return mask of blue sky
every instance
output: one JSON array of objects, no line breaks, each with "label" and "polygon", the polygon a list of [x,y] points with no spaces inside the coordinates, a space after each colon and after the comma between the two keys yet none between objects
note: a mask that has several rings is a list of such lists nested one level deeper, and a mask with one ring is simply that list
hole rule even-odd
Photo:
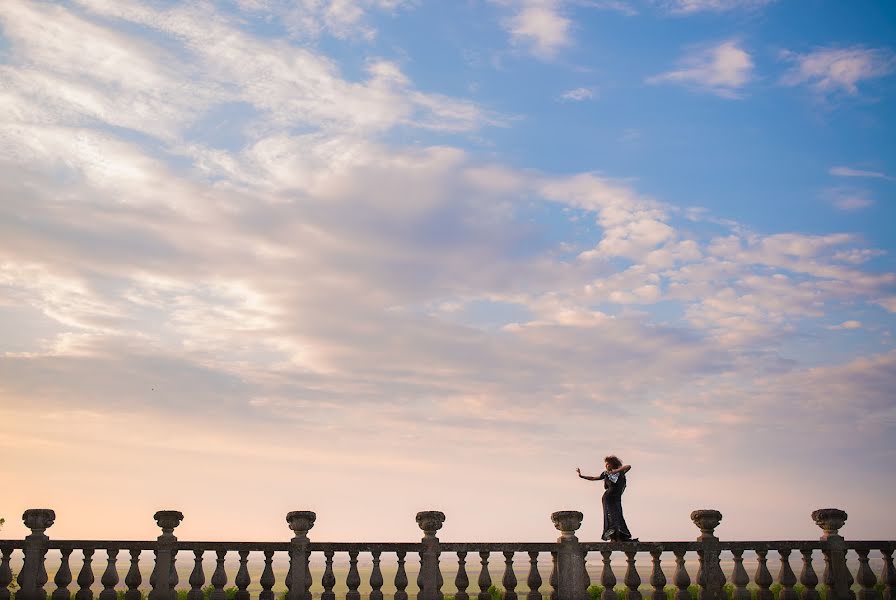
[{"label": "blue sky", "polygon": [[[0,11],[0,414],[11,426],[2,440],[16,484],[4,511],[51,503],[60,515],[53,534],[108,537],[152,535],[151,512],[169,506],[187,513],[183,536],[215,537],[224,518],[232,538],[278,537],[286,510],[317,509],[319,536],[400,539],[415,536],[414,512],[439,508],[449,515],[445,539],[547,539],[550,511],[572,507],[586,511],[585,537],[599,535],[599,490],[575,478],[573,470],[597,471],[608,452],[634,465],[625,510],[640,539],[693,537],[690,510],[712,506],[726,514],[723,537],[815,537],[809,513],[825,504],[850,512],[848,535],[875,536],[896,526],[886,498],[893,497],[896,279],[896,111],[896,10],[890,2],[814,3],[785,0],[475,0],[452,2],[393,0],[236,0],[224,3],[74,0],[3,2]],[[252,484],[210,500],[208,488],[244,480]],[[96,496],[97,489],[130,489],[134,502]],[[742,490],[767,489],[776,497],[776,514],[768,517],[768,502]],[[849,473],[849,485],[831,485],[831,473]],[[114,513],[106,531],[85,528]],[[259,484],[279,490],[268,498],[252,492]]]}]

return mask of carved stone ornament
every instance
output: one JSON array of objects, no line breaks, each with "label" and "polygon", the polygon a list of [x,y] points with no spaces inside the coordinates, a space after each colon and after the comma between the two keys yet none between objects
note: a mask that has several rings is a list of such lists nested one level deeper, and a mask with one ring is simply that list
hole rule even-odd
[{"label": "carved stone ornament", "polygon": [[567,510],[565,511],[559,511],[552,513],[551,518],[556,528],[561,532],[564,537],[574,536],[574,532],[580,528],[583,520],[583,512]]},{"label": "carved stone ornament", "polygon": [[165,535],[172,535],[174,529],[179,526],[184,517],[182,512],[174,510],[160,510],[155,513],[153,518],[156,520],[158,527],[160,527]]},{"label": "carved stone ornament", "polygon": [[812,518],[819,527],[824,530],[825,537],[838,535],[838,530],[843,527],[848,517],[847,513],[842,510],[834,508],[817,509],[812,512]]},{"label": "carved stone ornament", "polygon": [[719,511],[712,509],[700,509],[692,512],[690,516],[695,525],[699,528],[703,537],[714,537],[714,530],[720,523],[722,519],[722,515]]},{"label": "carved stone ornament", "polygon": [[34,534],[41,534],[53,525],[55,520],[55,512],[51,509],[28,509],[23,512],[22,518],[24,523],[27,528],[31,529]]},{"label": "carved stone ornament", "polygon": [[299,511],[291,511],[286,516],[286,520],[289,524],[289,528],[295,533],[297,537],[306,537],[309,530],[313,528],[316,518],[316,513],[312,511],[307,511],[301,510]]},{"label": "carved stone ornament", "polygon": [[441,529],[446,518],[444,513],[440,511],[424,511],[416,513],[416,521],[418,525],[424,532],[426,536],[435,536],[437,531]]}]

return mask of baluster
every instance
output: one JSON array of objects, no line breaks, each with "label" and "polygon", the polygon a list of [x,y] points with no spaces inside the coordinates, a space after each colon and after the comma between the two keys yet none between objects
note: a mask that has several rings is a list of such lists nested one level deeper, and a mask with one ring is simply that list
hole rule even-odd
[{"label": "baluster", "polygon": [[247,550],[238,550],[239,562],[239,566],[237,574],[234,581],[238,589],[234,595],[234,600],[249,600],[249,594],[247,588],[251,581],[247,566],[249,551]]},{"label": "baluster", "polygon": [[372,550],[372,557],[373,565],[370,579],[371,591],[369,598],[372,600],[383,600],[383,594],[381,590],[384,582],[380,566],[380,560],[381,550]]},{"label": "baluster", "polygon": [[324,553],[325,559],[325,568],[322,580],[322,584],[324,588],[324,592],[322,593],[321,600],[335,600],[335,596],[333,589],[336,583],[336,580],[333,568],[334,551],[330,550],[326,550]]},{"label": "baluster", "polygon": [[311,594],[310,590],[312,583],[310,565],[311,551],[305,553],[305,572],[304,585],[305,591],[304,596],[304,600],[311,600]]},{"label": "baluster", "polygon": [[877,580],[869,565],[868,549],[855,550],[859,556],[859,567],[856,578],[860,586],[860,589],[857,595],[857,600],[879,600],[879,594],[875,588]]},{"label": "baluster", "polygon": [[194,567],[189,577],[190,589],[187,595],[187,600],[204,600],[204,595],[202,588],[205,583],[205,576],[202,562],[204,550],[194,550]]},{"label": "baluster", "polygon": [[488,590],[492,586],[492,581],[488,570],[489,552],[487,551],[480,551],[479,554],[481,561],[481,569],[478,580],[478,585],[480,589],[478,596],[478,600],[492,600]]},{"label": "baluster", "polygon": [[584,578],[584,587],[586,591],[591,586],[591,582],[590,575],[587,569],[587,558],[588,552],[583,549],[582,552],[583,561],[583,565],[582,570]]},{"label": "baluster", "polygon": [[41,600],[46,600],[47,595],[44,589],[45,584],[48,582],[48,574],[46,570],[46,555],[49,548],[43,548],[39,565],[37,584],[39,591]]},{"label": "baluster", "polygon": [[706,575],[704,561],[704,550],[697,550],[698,560],[698,569],[696,578],[696,582],[698,587],[697,600],[704,600],[705,598],[706,581],[705,577]]},{"label": "baluster", "polygon": [[[2,551],[2,558],[0,558],[0,600],[8,600],[11,596],[9,586],[12,582],[13,578],[10,564],[12,548],[8,546],[4,546],[0,551]],[[67,556],[63,555],[63,559],[67,564]],[[69,572],[69,581],[71,580],[71,576]]]},{"label": "baluster", "polygon": [[624,577],[624,582],[627,588],[626,600],[642,600],[642,595],[639,589],[641,583],[641,579],[635,564],[636,554],[635,550],[625,551],[627,563],[627,568]]},{"label": "baluster", "polygon": [[259,595],[259,600],[274,600],[274,594],[272,590],[275,583],[275,577],[273,571],[272,564],[274,552],[273,550],[264,550],[264,568],[260,580],[260,585],[262,586],[262,590]]},{"label": "baluster", "polygon": [[740,549],[733,549],[732,552],[734,564],[731,579],[735,589],[734,590],[732,600],[751,600],[751,594],[747,587],[750,581],[749,576],[745,569],[743,562],[743,556],[744,550]]},{"label": "baluster", "polygon": [[455,587],[457,588],[457,592],[455,596],[455,600],[469,600],[469,595],[466,590],[469,585],[469,579],[466,570],[466,551],[457,551],[458,561],[458,571],[455,580]]},{"label": "baluster", "polygon": [[49,539],[45,531],[55,523],[55,512],[50,509],[26,509],[22,516],[25,526],[33,532],[25,538],[23,561],[17,579],[19,588],[16,594],[17,600],[45,600],[46,593],[43,587],[47,580],[45,565],[45,560]]},{"label": "baluster", "polygon": [[774,595],[769,588],[773,582],[771,574],[767,567],[767,550],[756,550],[758,563],[757,569],[754,577],[754,581],[760,588],[756,594],[756,600],[774,600]]},{"label": "baluster", "polygon": [[[60,566],[55,575],[54,582],[57,586],[51,595],[52,600],[70,600],[71,594],[68,587],[72,580],[72,574],[70,568],[70,556],[74,548],[63,548],[61,551],[61,559]],[[0,587],[6,589],[1,580]],[[0,590],[0,598],[4,597]],[[7,596],[4,598],[9,598],[7,589]]]},{"label": "baluster", "polygon": [[158,550],[154,548],[153,553],[154,559],[153,564],[153,568],[150,574],[149,582],[151,589],[155,589],[156,585],[157,575],[158,555]]},{"label": "baluster", "polygon": [[884,585],[883,600],[896,600],[896,592],[893,591],[896,586],[896,567],[894,567],[893,553],[894,549],[892,546],[880,549],[883,561],[883,565],[880,576],[880,582]]},{"label": "baluster", "polygon": [[804,589],[802,596],[802,600],[819,600],[820,596],[816,588],[819,581],[818,577],[812,565],[812,549],[801,549],[803,565],[800,575],[800,582]]},{"label": "baluster", "polygon": [[618,596],[614,589],[617,582],[616,577],[612,570],[610,563],[612,551],[602,549],[601,554],[603,558],[603,567],[601,575],[601,584],[604,588],[603,592],[601,596],[601,600],[617,600]]},{"label": "baluster", "polygon": [[[850,600],[857,600],[855,591],[852,588],[855,582],[852,574],[847,565],[846,565],[847,587],[849,595]],[[844,559],[844,565],[846,562]]]},{"label": "baluster", "polygon": [[408,595],[406,591],[408,580],[405,568],[405,561],[406,551],[402,550],[398,550],[396,553],[398,565],[395,580],[396,592],[394,596],[394,600],[408,600]]},{"label": "baluster", "polygon": [[504,551],[503,554],[505,558],[505,568],[502,580],[502,585],[505,587],[504,600],[517,600],[518,596],[515,590],[518,582],[513,569],[513,563],[514,551]]},{"label": "baluster", "polygon": [[538,569],[538,551],[529,551],[530,567],[527,579],[527,584],[530,590],[527,594],[526,600],[542,600],[542,595],[539,590],[539,589],[542,584],[542,579]]},{"label": "baluster", "polygon": [[83,564],[78,576],[77,581],[80,587],[75,596],[76,600],[92,600],[93,594],[90,587],[95,581],[91,566],[94,549],[87,548],[83,550]]},{"label": "baluster", "polygon": [[667,580],[661,566],[661,556],[662,550],[659,548],[652,548],[650,552],[652,559],[652,571],[650,579],[650,584],[653,588],[651,595],[651,600],[667,600],[665,589]]},{"label": "baluster", "polygon": [[675,594],[675,600],[692,600],[689,590],[691,580],[685,568],[685,550],[677,550],[673,551],[675,556],[676,566],[673,582],[678,589]]},{"label": "baluster", "polygon": [[179,578],[176,567],[176,562],[177,550],[172,548],[171,553],[171,558],[168,582],[170,593],[170,597],[172,600],[176,600],[176,594],[175,590],[177,585],[179,582]]},{"label": "baluster", "polygon": [[101,578],[101,582],[104,588],[99,595],[99,600],[117,600],[117,593],[115,587],[119,581],[116,565],[117,557],[119,549],[107,549],[107,566]]},{"label": "baluster", "polygon": [[799,600],[799,594],[795,591],[793,586],[796,584],[797,580],[789,562],[789,557],[791,553],[791,549],[787,548],[782,548],[778,550],[781,560],[781,565],[777,579],[782,588],[778,596],[778,600]]},{"label": "baluster", "polygon": [[357,558],[360,551],[354,550],[349,550],[350,566],[346,581],[347,586],[349,589],[346,595],[346,600],[360,600],[360,594],[358,591],[361,581],[357,566]]},{"label": "baluster", "polygon": [[551,552],[552,562],[552,570],[549,582],[551,587],[550,600],[558,600],[557,596],[558,582],[558,567],[557,554],[556,550]]},{"label": "baluster", "polygon": [[211,584],[213,588],[209,595],[209,600],[227,600],[224,588],[227,582],[227,577],[224,564],[227,550],[216,550],[216,567],[211,579]]},{"label": "baluster", "polygon": [[125,583],[128,589],[124,595],[124,600],[142,600],[142,594],[139,588],[142,582],[142,576],[139,569],[139,559],[141,551],[138,549],[132,549],[130,552],[130,566],[125,578]]}]

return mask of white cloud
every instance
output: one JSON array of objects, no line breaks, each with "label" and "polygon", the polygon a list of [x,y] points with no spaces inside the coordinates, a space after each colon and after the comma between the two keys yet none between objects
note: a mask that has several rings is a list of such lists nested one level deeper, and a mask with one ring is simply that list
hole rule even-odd
[{"label": "white cloud", "polygon": [[746,9],[757,8],[774,2],[776,0],[669,0],[668,7],[674,12],[687,14],[708,11],[719,12],[740,9]]},{"label": "white cloud", "polygon": [[838,166],[829,168],[829,174],[840,177],[878,178],[883,179],[891,179],[893,178],[881,172],[865,170],[842,166]]},{"label": "white cloud", "polygon": [[838,187],[826,190],[825,195],[832,205],[838,209],[844,211],[854,211],[864,209],[874,205],[874,200],[869,197],[869,192],[865,190],[848,187]]},{"label": "white cloud", "polygon": [[781,82],[787,86],[808,85],[819,94],[842,92],[853,96],[859,94],[859,83],[887,76],[896,69],[896,56],[888,49],[871,49],[860,46],[854,46],[849,48],[827,47],[818,49],[806,54],[802,54],[788,51],[782,52],[782,58],[787,61],[793,63],[793,67],[781,77]]},{"label": "white cloud", "polygon": [[543,60],[548,60],[553,58],[559,50],[571,44],[571,20],[562,14],[559,0],[521,0],[515,9],[515,13],[504,21],[503,25],[510,35],[512,43],[524,47],[535,56]]},{"label": "white cloud", "polygon": [[577,88],[571,89],[565,92],[561,96],[561,100],[577,102],[594,99],[595,97],[595,92],[593,88],[583,87],[579,87]]},{"label": "white cloud", "polygon": [[836,325],[829,326],[826,328],[833,330],[854,330],[862,328],[862,322],[855,320],[848,320]]},{"label": "white cloud", "polygon": [[725,98],[740,98],[740,89],[752,80],[754,64],[748,52],[739,47],[737,42],[729,40],[716,46],[700,49],[687,54],[680,62],[680,68],[650,77],[646,81],[651,84],[674,83],[689,85]]}]

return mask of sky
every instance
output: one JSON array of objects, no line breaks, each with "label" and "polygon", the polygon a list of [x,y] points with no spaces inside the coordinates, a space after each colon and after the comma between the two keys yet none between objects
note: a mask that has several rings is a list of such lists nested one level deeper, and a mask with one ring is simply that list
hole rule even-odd
[{"label": "sky", "polygon": [[306,508],[319,515],[310,539],[320,541],[413,541],[417,510],[443,510],[445,541],[546,541],[556,538],[551,511],[583,510],[582,540],[601,537],[600,483],[579,480],[574,469],[597,475],[609,453],[632,465],[624,505],[629,527],[640,540],[693,540],[692,509],[720,509],[722,539],[818,539],[810,511],[834,506],[848,511],[847,539],[895,538],[896,450],[896,143],[896,7],[891,1],[815,2],[792,0],[241,0],[222,1],[10,0],[0,3],[0,405],[4,538],[26,535],[18,515],[31,506],[56,509],[52,538],[147,539],[159,534],[151,515],[160,508],[184,511],[180,539],[286,541],[286,512]]}]

